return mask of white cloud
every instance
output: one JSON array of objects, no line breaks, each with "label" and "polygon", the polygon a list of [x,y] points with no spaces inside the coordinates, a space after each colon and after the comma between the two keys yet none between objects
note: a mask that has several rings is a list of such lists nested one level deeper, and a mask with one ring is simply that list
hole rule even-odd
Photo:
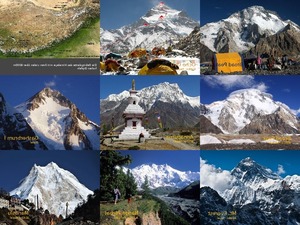
[{"label": "white cloud", "polygon": [[43,84],[47,87],[52,87],[56,86],[56,82],[54,81],[48,81],[50,82],[46,82]]},{"label": "white cloud", "polygon": [[268,88],[265,84],[265,83],[262,82],[258,84],[255,84],[252,88],[258,89],[259,90],[263,92],[265,92],[269,89]]},{"label": "white cloud", "polygon": [[298,110],[292,109],[290,110],[292,111],[295,116],[296,114],[296,116],[300,114],[300,107]]},{"label": "white cloud", "polygon": [[201,79],[205,82],[210,86],[213,87],[219,87],[223,88],[227,90],[231,90],[237,88],[254,88],[264,92],[266,92],[268,88],[266,84],[262,82],[259,83],[255,81],[255,80],[254,76],[248,75],[221,75],[217,76],[205,76]]},{"label": "white cloud", "polygon": [[208,164],[206,160],[203,160],[200,156],[200,185],[201,187],[205,186],[209,186],[215,190],[220,194],[221,193],[225,190],[229,188],[231,188],[233,181],[234,183],[234,178],[230,173],[230,171],[224,170],[219,169],[221,168],[217,168],[213,165]]},{"label": "white cloud", "polygon": [[292,91],[290,89],[286,88],[282,90],[283,92],[290,93]]},{"label": "white cloud", "polygon": [[286,173],[282,165],[278,164],[278,168],[276,173],[279,175],[285,174]]}]

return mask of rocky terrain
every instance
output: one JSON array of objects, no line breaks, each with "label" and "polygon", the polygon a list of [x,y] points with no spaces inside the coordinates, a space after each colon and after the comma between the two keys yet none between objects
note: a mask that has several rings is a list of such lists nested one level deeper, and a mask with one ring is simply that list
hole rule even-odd
[{"label": "rocky terrain", "polygon": [[201,115],[200,118],[200,133],[212,133],[216,134],[223,133],[221,129],[213,124],[212,123],[210,120],[205,117],[206,116]]},{"label": "rocky terrain", "polygon": [[200,51],[202,56],[202,54],[203,54],[201,50],[202,50],[201,48],[202,44],[200,42],[200,26],[198,26],[194,28],[194,30],[186,37],[182,38],[179,42],[174,45],[174,48],[177,49],[182,50],[190,56],[193,57],[200,58]]}]

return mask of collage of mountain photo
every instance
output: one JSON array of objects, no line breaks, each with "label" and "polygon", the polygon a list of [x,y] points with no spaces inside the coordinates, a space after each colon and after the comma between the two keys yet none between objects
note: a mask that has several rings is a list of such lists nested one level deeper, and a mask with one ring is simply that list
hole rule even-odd
[{"label": "collage of mountain photo", "polygon": [[169,0],[164,1],[152,0],[141,1],[137,0],[128,1],[108,0],[101,1],[100,56],[100,74],[105,75],[188,75],[200,75],[200,52],[199,48],[200,42],[200,0],[183,1],[177,0],[173,1]]},{"label": "collage of mountain photo", "polygon": [[134,151],[102,151],[100,155],[100,224],[153,224],[198,225],[200,222],[200,207],[199,200],[200,190],[199,177],[199,151]]}]

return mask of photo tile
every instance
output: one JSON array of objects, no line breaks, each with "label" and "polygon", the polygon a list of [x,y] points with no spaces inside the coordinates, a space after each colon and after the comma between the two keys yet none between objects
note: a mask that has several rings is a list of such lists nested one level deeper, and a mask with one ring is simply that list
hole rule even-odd
[{"label": "photo tile", "polygon": [[99,76],[0,76],[0,125],[0,150],[99,150],[100,146],[99,131],[100,131],[99,122]]},{"label": "photo tile", "polygon": [[[101,1],[100,55],[100,74],[105,75],[178,75],[200,75],[200,1],[196,0],[192,0],[187,2],[173,1],[168,0],[164,1],[142,1],[134,0],[130,1],[106,0]],[[120,7],[124,11],[129,13],[120,13]],[[134,7],[136,13],[131,13]]]},{"label": "photo tile", "polygon": [[200,86],[200,76],[184,77],[163,76],[157,77],[153,76],[141,77],[127,77],[102,76],[100,80],[100,150],[199,150],[199,134]]},{"label": "photo tile", "polygon": [[296,76],[236,76],[201,76],[201,83],[200,129],[200,148],[204,150],[215,150],[220,149],[232,150],[236,149],[240,150],[281,149],[290,149],[299,150],[300,125],[299,122],[299,110],[300,106],[298,102],[300,77]]},{"label": "photo tile", "polygon": [[[20,222],[23,224],[39,224],[43,223],[62,224],[73,224],[77,222],[93,224],[99,224],[99,207],[100,193],[99,189],[100,179],[100,170],[99,152],[93,151],[24,151],[0,151],[0,178],[0,207],[0,222],[3,224],[15,224]],[[18,168],[16,171],[16,164]]]},{"label": "photo tile", "polygon": [[201,1],[201,26],[200,30],[201,42],[200,46],[201,58],[201,74],[208,75],[228,74],[239,75],[300,75],[300,56],[300,23],[299,14],[297,9],[298,3],[292,0],[288,0],[283,2],[272,2],[255,0],[253,1],[243,1],[231,0],[224,2],[217,0]]},{"label": "photo tile", "polygon": [[200,204],[199,199],[200,191],[199,178],[200,180],[199,167],[199,151],[131,151],[101,151],[100,156],[100,224],[111,223],[129,223],[130,221],[137,224],[167,224],[198,225],[200,222]]},{"label": "photo tile", "polygon": [[299,192],[299,173],[298,160],[300,155],[300,151],[284,150],[286,151],[268,150],[261,150],[255,151],[251,150],[219,151],[212,151],[202,150],[200,158],[200,224],[277,224],[288,224],[290,220],[293,225],[300,222],[298,215],[299,209],[298,201],[300,197]]},{"label": "photo tile", "polygon": [[2,18],[0,22],[0,60],[1,74],[12,74],[16,75],[23,74],[49,74],[49,70],[54,74],[99,74],[100,40],[100,0],[70,0],[66,1],[56,0],[51,1],[41,0],[4,0],[0,2],[0,17]]}]

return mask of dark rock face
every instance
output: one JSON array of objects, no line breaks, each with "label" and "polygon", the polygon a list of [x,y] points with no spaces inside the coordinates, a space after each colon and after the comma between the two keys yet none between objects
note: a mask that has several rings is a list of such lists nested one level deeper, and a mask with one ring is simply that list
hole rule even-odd
[{"label": "dark rock face", "polygon": [[213,124],[212,124],[210,120],[205,117],[206,116],[201,115],[200,118],[200,133],[210,133],[219,134],[223,133],[221,129]]},{"label": "dark rock face", "polygon": [[176,103],[178,104],[157,101],[151,108],[146,114],[146,117],[150,118],[149,119],[149,127],[152,128],[157,128],[158,124],[156,116],[154,116],[156,112],[160,112],[161,120],[164,126],[164,127],[168,128],[193,127],[199,122],[199,109],[191,107],[189,104]]},{"label": "dark rock face", "polygon": [[282,57],[282,55],[286,54],[293,57],[298,56],[300,51],[300,33],[294,27],[289,24],[280,32],[271,36],[266,37],[259,40],[255,47],[250,50],[253,51],[251,52],[260,54],[265,53],[272,55],[271,54],[275,55],[277,57]]},{"label": "dark rock face", "polygon": [[203,53],[202,54],[201,48],[202,44],[200,44],[200,26],[198,26],[194,28],[194,30],[188,36],[180,40],[174,47],[174,48],[179,49],[184,51],[189,55],[193,57],[200,58],[200,51],[201,53],[201,58]]},{"label": "dark rock face", "polygon": [[177,197],[189,199],[199,200],[200,192],[200,181],[196,181],[194,182],[188,186],[184,188],[176,193],[173,193],[168,196],[172,197]]},{"label": "dark rock face", "polygon": [[243,134],[298,134],[300,133],[299,129],[296,129],[288,124],[286,119],[282,117],[279,111],[269,115],[260,115],[256,117],[252,120],[250,124],[247,125],[238,133]]},{"label": "dark rock face", "polygon": [[34,150],[41,149],[45,150],[47,149],[43,142],[42,143],[35,134],[32,129],[26,121],[22,114],[18,112],[6,103],[4,97],[0,92],[0,150]]},{"label": "dark rock face", "polygon": [[200,62],[211,62],[212,60],[213,55],[214,57],[214,52],[208,48],[208,47],[203,44],[199,42],[200,46],[199,46],[201,54],[200,57]]},{"label": "dark rock face", "polygon": [[[156,111],[160,113],[162,123],[163,123],[164,127],[172,128],[183,127],[192,127],[196,125],[199,121],[199,109],[193,107],[188,104],[176,103],[178,104],[157,101],[146,114],[144,118],[148,116],[148,124],[143,124],[147,128],[157,128],[158,124],[156,115]],[[124,120],[122,115],[128,104],[128,100],[124,100],[120,103],[114,102],[109,102],[100,104],[100,112],[102,112],[100,115],[101,124],[106,124],[106,126],[111,126],[111,121],[114,116],[114,127],[120,126],[120,125],[124,124]],[[147,106],[140,104],[144,110]],[[108,110],[109,108],[113,108],[113,110]]]}]

